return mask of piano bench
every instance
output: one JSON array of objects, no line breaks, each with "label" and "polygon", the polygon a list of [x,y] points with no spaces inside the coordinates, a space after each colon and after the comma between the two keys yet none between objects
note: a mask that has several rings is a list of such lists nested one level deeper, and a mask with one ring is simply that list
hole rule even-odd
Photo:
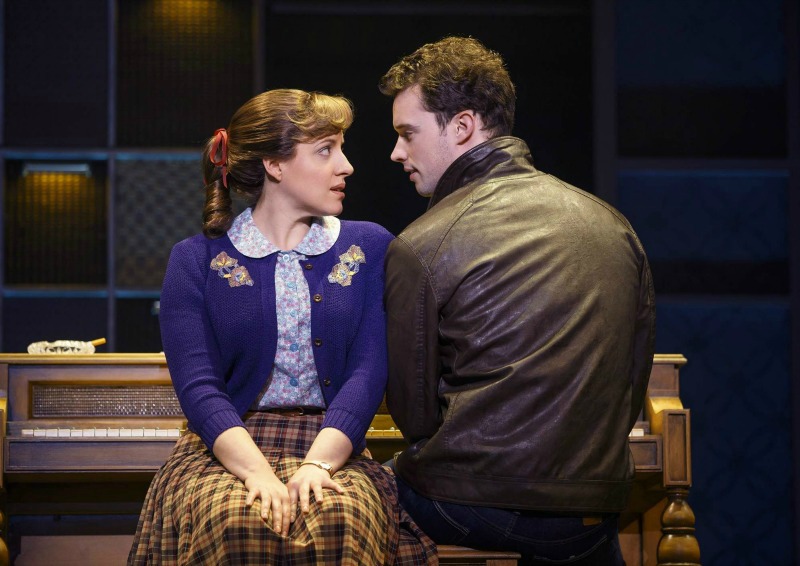
[{"label": "piano bench", "polygon": [[519,553],[507,551],[482,551],[460,546],[442,545],[438,545],[438,556],[440,564],[460,565],[469,566],[475,565],[494,566],[517,566],[518,560],[522,557]]}]

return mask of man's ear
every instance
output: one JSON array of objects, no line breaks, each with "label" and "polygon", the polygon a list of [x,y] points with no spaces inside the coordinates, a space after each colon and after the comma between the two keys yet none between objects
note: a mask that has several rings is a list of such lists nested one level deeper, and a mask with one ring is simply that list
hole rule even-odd
[{"label": "man's ear", "polygon": [[454,132],[456,137],[456,143],[460,145],[467,144],[472,141],[476,133],[477,128],[479,128],[479,122],[473,110],[465,110],[456,114],[451,121],[454,128]]},{"label": "man's ear", "polygon": [[261,160],[268,176],[273,180],[277,182],[281,182],[282,176],[281,163],[275,159],[269,159],[265,158]]}]

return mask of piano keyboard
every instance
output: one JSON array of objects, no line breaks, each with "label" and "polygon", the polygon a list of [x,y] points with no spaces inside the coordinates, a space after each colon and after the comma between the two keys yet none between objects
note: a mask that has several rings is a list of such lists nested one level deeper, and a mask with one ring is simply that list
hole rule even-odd
[{"label": "piano keyboard", "polygon": [[22,437],[63,438],[95,438],[112,437],[123,438],[127,437],[148,438],[176,438],[180,437],[183,431],[177,428],[162,429],[160,428],[126,428],[85,428],[81,429],[75,428],[23,428],[20,431]]}]

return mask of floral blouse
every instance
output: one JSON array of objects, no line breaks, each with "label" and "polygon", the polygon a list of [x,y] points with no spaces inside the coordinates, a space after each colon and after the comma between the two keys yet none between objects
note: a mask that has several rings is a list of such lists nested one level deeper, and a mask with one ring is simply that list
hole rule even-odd
[{"label": "floral blouse", "polygon": [[254,409],[293,407],[326,407],[319,383],[312,351],[310,293],[300,263],[308,257],[321,254],[332,247],[339,235],[340,223],[336,217],[321,217],[314,220],[309,231],[301,242],[292,250],[280,250],[260,232],[253,221],[251,210],[249,207],[235,219],[227,235],[237,250],[244,255],[253,258],[262,258],[274,253],[278,254],[275,273],[276,306],[278,329],[278,342],[274,366],[264,389],[253,405]]}]

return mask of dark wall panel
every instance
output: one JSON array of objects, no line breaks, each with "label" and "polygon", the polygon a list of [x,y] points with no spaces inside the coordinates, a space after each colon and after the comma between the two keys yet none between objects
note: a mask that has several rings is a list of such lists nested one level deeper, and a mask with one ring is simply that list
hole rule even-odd
[{"label": "dark wall panel", "polygon": [[789,271],[788,213],[786,206],[788,195],[788,174],[784,171],[694,171],[639,170],[626,172],[619,177],[619,207],[635,228],[647,251],[658,293],[687,294],[727,294],[774,295],[787,294],[790,288]]},{"label": "dark wall panel", "polygon": [[748,158],[772,158],[786,156],[786,100],[784,87],[695,87],[683,86],[631,87],[621,86],[618,95],[619,133],[619,153],[628,157]]},{"label": "dark wall panel", "polygon": [[117,145],[129,147],[180,146],[199,147],[217,128],[227,126],[230,109],[238,107],[253,94],[252,17],[252,2],[241,0],[198,1],[188,0],[128,0],[118,3],[118,36]]},{"label": "dark wall panel", "polygon": [[5,48],[4,75],[5,144],[11,146],[82,147],[106,146],[108,121],[108,13],[106,0],[14,0],[5,2],[3,39]]},{"label": "dark wall panel", "polygon": [[147,298],[125,298],[116,301],[117,352],[162,352],[161,338],[158,315],[157,299]]},{"label": "dark wall panel", "polygon": [[619,154],[629,157],[763,158],[787,156],[786,40],[782,18],[784,0],[742,0],[735,2],[676,2],[668,0],[617,0],[617,38]]},{"label": "dark wall panel", "polygon": [[[7,298],[3,299],[2,322],[4,328],[2,352],[27,352],[28,344],[41,341],[72,340],[88,341],[105,336],[108,307],[106,298],[63,297],[57,298]],[[108,352],[107,346],[97,346],[97,352]]]},{"label": "dark wall panel", "polygon": [[[795,242],[789,242],[791,169],[787,145],[791,112],[791,61],[796,62],[797,38],[787,42],[787,8],[797,0],[750,0],[726,1],[616,0],[619,152],[628,168],[619,177],[619,205],[639,233],[650,258],[657,292],[657,352],[682,352],[689,362],[681,372],[682,401],[692,412],[693,486],[688,500],[694,511],[703,564],[711,566],[737,564],[792,564],[793,491],[790,400],[792,355],[790,298],[793,284],[790,274]],[[737,159],[751,159],[752,169],[745,169]]]},{"label": "dark wall panel", "polygon": [[681,371],[681,397],[685,406],[691,409],[693,486],[688,497],[696,518],[696,532],[700,547],[702,564],[718,566],[743,565],[789,565],[795,563],[792,559],[791,433],[789,328],[791,315],[787,302],[775,301],[721,300],[705,303],[698,300],[666,300],[662,297],[658,304],[657,352],[682,352],[689,361]]},{"label": "dark wall panel", "polygon": [[[471,35],[504,57],[518,96],[514,134],[528,141],[536,166],[590,191],[592,186],[591,43],[591,16],[588,2],[567,2],[550,10],[493,10],[488,6],[478,6],[479,13],[419,9],[419,13],[391,13],[337,13],[336,7],[303,13],[302,8],[267,13],[267,88],[289,87],[343,94],[355,102],[356,120],[347,135],[345,150],[356,171],[349,182],[343,217],[377,221],[396,234],[424,211],[428,200],[418,196],[399,165],[388,159],[397,137],[392,128],[391,100],[377,91],[378,80],[397,60],[423,44],[450,35]],[[296,41],[298,29],[303,29],[303,41]]]}]

